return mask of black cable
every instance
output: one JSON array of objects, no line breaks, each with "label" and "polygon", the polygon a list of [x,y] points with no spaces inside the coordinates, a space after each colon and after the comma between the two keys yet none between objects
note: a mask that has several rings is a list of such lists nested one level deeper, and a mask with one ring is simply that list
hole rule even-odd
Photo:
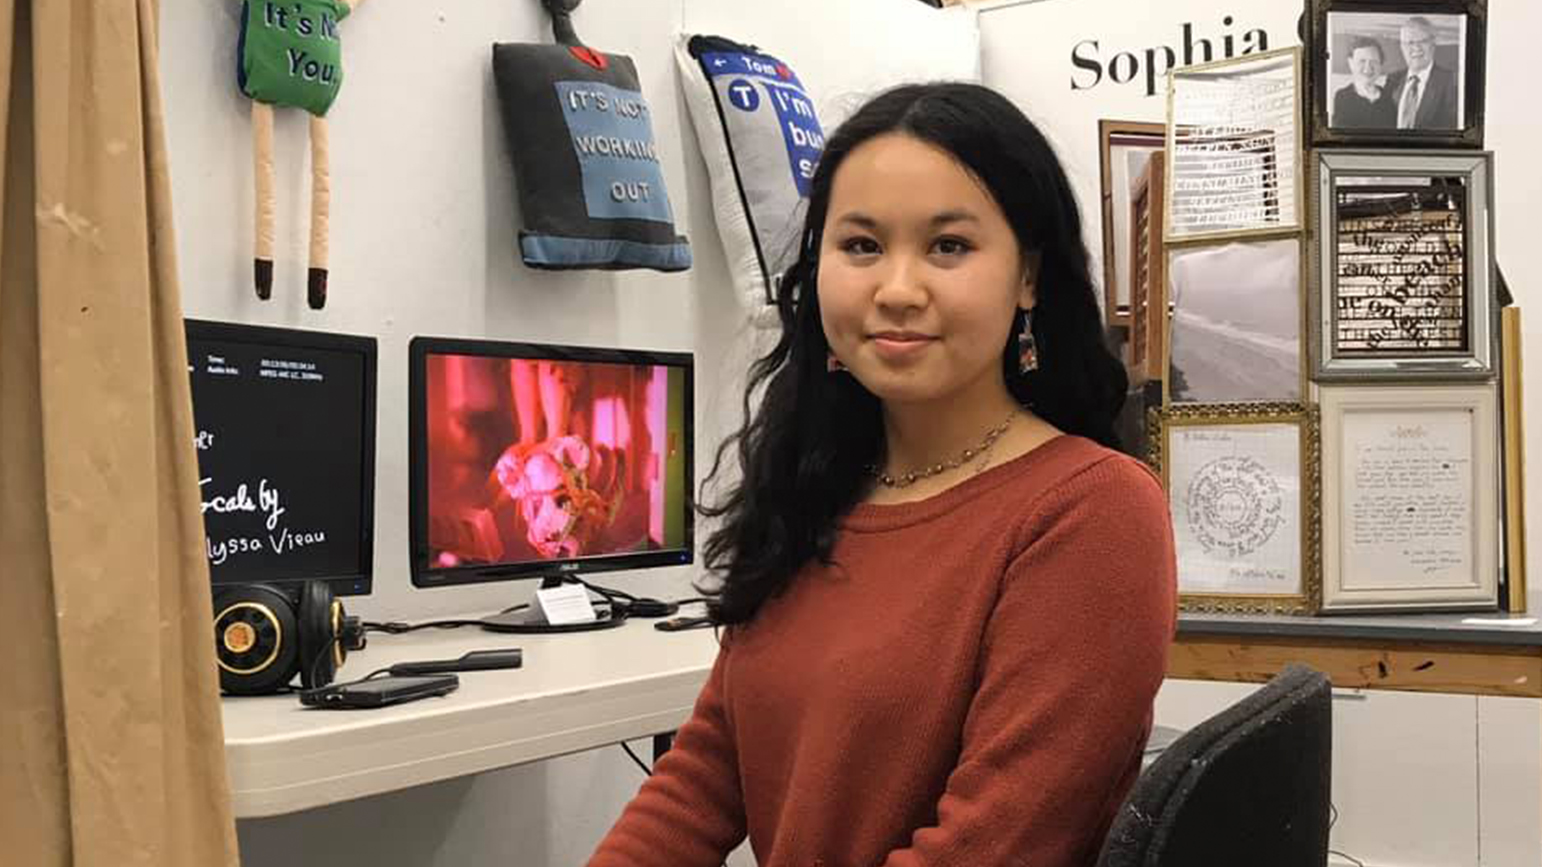
[{"label": "black cable", "polygon": [[401,634],[429,628],[438,628],[447,629],[468,626],[482,626],[482,620],[462,619],[431,621],[416,624],[397,621],[385,622],[365,622],[361,625],[366,632],[381,632],[391,634]]},{"label": "black cable", "polygon": [[[1354,863],[1358,867],[1365,867],[1365,863],[1359,859],[1338,850],[1328,849],[1329,854],[1337,855],[1344,859]],[[1335,805],[1330,800],[1330,819],[1328,831],[1331,831],[1338,818],[1338,811]]]},{"label": "black cable", "polygon": [[564,576],[569,580],[584,587],[588,590],[608,599],[619,598],[629,601],[635,601],[639,598],[625,591],[597,586],[576,576]]},{"label": "black cable", "polygon": [[[628,743],[620,742],[619,745],[638,766],[647,775],[651,777],[653,772],[651,768],[637,756]],[[1365,867],[1362,863],[1359,867]],[[726,863],[722,867],[726,867]]]},{"label": "black cable", "polygon": [[301,695],[312,695],[343,687],[355,685],[390,673],[390,668],[382,668],[369,673],[363,677],[348,681],[332,683],[327,685],[294,691]]},{"label": "black cable", "polygon": [[677,613],[680,607],[696,602],[707,602],[705,598],[697,597],[670,602],[653,597],[640,597],[627,592],[594,584],[576,576],[564,576],[564,579],[580,585],[600,596],[614,608],[629,616],[645,619],[667,617]]},{"label": "black cable", "polygon": [[334,644],[340,639],[335,638],[323,646],[311,660],[306,670],[304,681],[313,684],[317,683],[319,671],[328,654],[332,652]]},{"label": "black cable", "polygon": [[627,743],[621,742],[619,745],[642,770],[647,775],[652,776],[652,769],[644,762],[637,755]]}]

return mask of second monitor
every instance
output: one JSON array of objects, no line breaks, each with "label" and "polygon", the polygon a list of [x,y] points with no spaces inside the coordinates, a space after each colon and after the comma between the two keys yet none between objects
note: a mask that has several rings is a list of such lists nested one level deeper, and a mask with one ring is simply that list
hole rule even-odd
[{"label": "second monitor", "polygon": [[[410,346],[411,572],[415,586],[432,587],[499,580],[546,579],[548,586],[565,574],[687,564],[693,559],[693,362],[690,354],[419,337]],[[538,605],[490,618],[489,626],[539,629],[544,622]]]}]

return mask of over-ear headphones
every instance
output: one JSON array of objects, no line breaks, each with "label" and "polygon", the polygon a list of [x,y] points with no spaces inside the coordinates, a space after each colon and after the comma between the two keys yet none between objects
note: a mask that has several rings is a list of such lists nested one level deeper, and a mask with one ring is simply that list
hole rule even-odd
[{"label": "over-ear headphones", "polygon": [[342,604],[323,581],[307,581],[300,588],[298,603],[279,588],[267,585],[236,585],[217,590],[213,598],[215,642],[221,689],[230,694],[249,695],[282,691],[299,673],[302,687],[309,689],[331,684],[348,651],[361,650],[366,642],[361,618],[347,615]]}]

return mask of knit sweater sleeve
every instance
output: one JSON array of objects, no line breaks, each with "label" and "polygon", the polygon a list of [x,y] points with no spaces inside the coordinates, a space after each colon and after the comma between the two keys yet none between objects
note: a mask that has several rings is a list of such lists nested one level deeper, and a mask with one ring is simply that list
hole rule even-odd
[{"label": "knit sweater sleeve", "polygon": [[1094,862],[1109,822],[1123,798],[1148,731],[1152,702],[1162,679],[1176,617],[1176,568],[1171,523],[1165,493],[1145,468],[1122,456],[1107,458],[1082,471],[1033,506],[1028,544],[1009,566],[984,633],[977,688],[965,720],[960,755],[937,805],[935,824],[915,830],[907,847],[889,853],[883,867],[1032,865],[1036,867],[1083,867]]},{"label": "knit sweater sleeve", "polygon": [[692,715],[676,733],[674,744],[656,763],[652,773],[589,860],[588,867],[717,867],[744,837],[746,827],[734,735],[727,716],[724,697],[731,639],[725,637],[705,686],[698,697]]}]

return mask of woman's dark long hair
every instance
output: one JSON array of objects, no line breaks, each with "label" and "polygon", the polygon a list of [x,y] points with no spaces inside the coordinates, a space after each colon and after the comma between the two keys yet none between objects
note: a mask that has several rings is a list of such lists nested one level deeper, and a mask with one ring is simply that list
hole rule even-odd
[{"label": "woman's dark long hair", "polygon": [[722,520],[703,546],[704,561],[719,583],[702,588],[715,621],[727,624],[748,622],[763,603],[786,588],[796,573],[813,559],[828,563],[840,518],[860,500],[868,481],[865,468],[877,460],[883,437],[880,401],[848,375],[826,373],[828,347],[821,323],[816,287],[819,254],[834,176],[846,157],[862,143],[886,133],[902,133],[945,150],[985,185],[1013,228],[1022,251],[1040,254],[1032,329],[1039,346],[1039,370],[1021,374],[1016,346],[1025,319],[1019,312],[1001,356],[1008,389],[1020,403],[1060,430],[1117,447],[1113,425],[1128,388],[1123,366],[1106,348],[1076,201],[1063,169],[1044,135],[1008,99],[984,87],[963,82],[899,86],[872,99],[829,137],[815,173],[799,248],[776,293],[782,332],[774,348],[752,365],[743,402],[745,425],[721,444],[707,483],[716,478],[730,449],[737,455],[741,476],[718,502],[700,508],[702,515]]}]

